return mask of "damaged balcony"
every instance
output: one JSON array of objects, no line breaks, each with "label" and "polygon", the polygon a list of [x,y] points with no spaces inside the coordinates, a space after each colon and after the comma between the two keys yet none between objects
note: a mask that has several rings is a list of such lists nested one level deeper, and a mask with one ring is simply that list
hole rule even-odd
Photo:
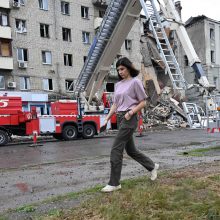
[{"label": "damaged balcony", "polygon": [[109,4],[110,0],[92,0],[93,5],[97,7],[106,8],[107,8],[108,4]]},{"label": "damaged balcony", "polygon": [[0,3],[0,8],[5,8],[9,9],[10,7],[10,1],[8,0],[1,0]]}]

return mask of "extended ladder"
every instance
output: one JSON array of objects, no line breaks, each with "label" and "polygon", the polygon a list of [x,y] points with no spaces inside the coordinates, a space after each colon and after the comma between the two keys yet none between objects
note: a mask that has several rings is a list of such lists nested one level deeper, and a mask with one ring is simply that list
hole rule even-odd
[{"label": "extended ladder", "polygon": [[150,27],[156,40],[160,53],[166,67],[166,71],[169,75],[171,81],[175,90],[181,90],[186,89],[187,84],[182,74],[175,56],[171,47],[165,31],[161,21],[161,18],[157,10],[154,0],[147,0],[145,3],[145,0],[140,0],[145,15],[149,21]]},{"label": "extended ladder", "polygon": [[76,83],[75,91],[78,92],[83,92],[85,89],[95,69],[104,50],[108,42],[111,38],[112,33],[115,28],[123,10],[128,0],[113,0],[115,1],[111,1],[109,5],[101,25],[99,29],[99,31],[94,40],[89,52],[85,63]]}]

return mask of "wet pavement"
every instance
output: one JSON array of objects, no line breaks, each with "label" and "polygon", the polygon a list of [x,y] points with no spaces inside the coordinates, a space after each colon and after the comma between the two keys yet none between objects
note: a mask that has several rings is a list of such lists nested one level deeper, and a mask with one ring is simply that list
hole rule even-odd
[{"label": "wet pavement", "polygon": [[[76,192],[100,184],[104,184],[108,181],[109,173],[109,156],[112,143],[114,139],[114,134],[107,134],[92,139],[84,140],[77,140],[68,142],[62,141],[44,143],[43,146],[31,147],[27,144],[6,146],[0,148],[0,212],[11,208],[15,208],[22,205],[41,201],[49,197],[64,194],[70,192]],[[136,146],[155,161],[160,163],[160,170],[173,169],[200,163],[207,163],[220,160],[220,153],[219,151],[204,157],[189,157],[183,156],[179,153],[193,149],[210,146],[216,146],[220,144],[220,133],[209,134],[204,130],[187,130],[161,131],[144,133],[144,137],[135,137]],[[125,153],[122,174],[122,179],[135,177],[147,174],[146,170],[130,158]]]}]

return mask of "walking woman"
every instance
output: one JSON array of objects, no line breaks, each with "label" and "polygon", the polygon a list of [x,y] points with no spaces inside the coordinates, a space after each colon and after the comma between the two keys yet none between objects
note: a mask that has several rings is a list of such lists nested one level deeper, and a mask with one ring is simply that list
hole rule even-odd
[{"label": "walking woman", "polygon": [[123,155],[124,147],[128,155],[145,167],[147,170],[151,172],[151,180],[155,180],[157,177],[157,171],[160,165],[155,163],[152,160],[136,149],[133,138],[133,134],[137,127],[138,121],[137,114],[140,110],[146,106],[146,100],[147,96],[145,93],[142,82],[136,77],[139,73],[139,72],[133,65],[129,59],[124,57],[117,61],[116,66],[118,73],[119,78],[120,82],[116,83],[113,101],[113,104],[108,115],[105,120],[105,124],[107,124],[112,115],[116,112],[117,114],[119,126],[119,130],[112,147],[110,159],[111,167],[110,179],[108,184],[100,191],[105,192],[110,192],[121,189],[120,181],[121,175]]}]

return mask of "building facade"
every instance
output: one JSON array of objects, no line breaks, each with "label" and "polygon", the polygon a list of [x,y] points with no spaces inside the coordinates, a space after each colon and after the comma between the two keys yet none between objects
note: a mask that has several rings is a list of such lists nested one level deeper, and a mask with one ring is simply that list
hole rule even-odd
[{"label": "building facade", "polygon": [[12,40],[12,31],[9,20],[10,8],[9,0],[1,0],[0,3],[0,90],[4,90],[7,89],[7,83],[10,79],[11,73],[12,75],[13,65],[12,50],[12,46],[11,42]]},{"label": "building facade", "polygon": [[[3,54],[0,54],[0,90],[18,91],[41,92],[48,93],[50,98],[54,99],[67,96],[71,97],[74,88],[74,84],[82,68],[88,52],[103,17],[109,1],[87,0],[31,0],[1,0],[0,5],[0,12],[3,16],[7,14],[7,23],[4,17],[1,21],[5,22],[0,24],[0,36]],[[139,69],[141,65],[140,44],[139,42],[142,31],[142,21],[138,18],[131,31],[127,37],[117,57],[124,56],[128,56]],[[109,80],[113,82],[116,72],[113,67],[109,76]],[[6,48],[5,41],[11,49],[6,53],[4,48]]]},{"label": "building facade", "polygon": [[[192,43],[197,54],[201,61],[204,70],[210,83],[216,86],[217,90],[220,90],[220,21],[213,20],[203,15],[196,17],[192,17],[187,21],[185,26]],[[183,57],[182,66],[183,66],[186,80],[190,83],[194,83],[195,74],[190,66],[187,56],[183,54],[182,59]]]}]

